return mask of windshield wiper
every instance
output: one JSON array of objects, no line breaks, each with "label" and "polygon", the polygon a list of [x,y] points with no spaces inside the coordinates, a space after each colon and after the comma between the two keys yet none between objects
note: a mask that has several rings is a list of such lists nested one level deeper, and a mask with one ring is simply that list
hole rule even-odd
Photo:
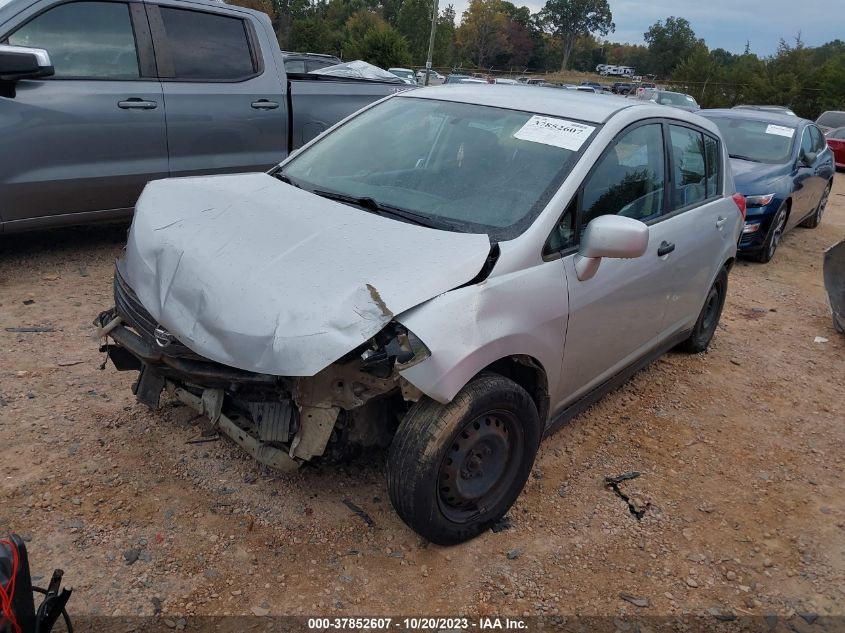
[{"label": "windshield wiper", "polygon": [[751,162],[761,162],[760,160],[752,158],[747,156],[735,154],[729,154],[729,157],[732,158],[743,160]]},{"label": "windshield wiper", "polygon": [[301,188],[301,186],[295,182],[288,176],[282,171],[277,171],[272,175],[283,182],[297,188]]},{"label": "windshield wiper", "polygon": [[312,193],[328,199],[356,206],[382,216],[390,216],[399,218],[420,226],[424,226],[430,228],[439,228],[438,223],[427,216],[394,206],[381,203],[371,197],[363,196],[360,197],[336,192],[314,189]]}]

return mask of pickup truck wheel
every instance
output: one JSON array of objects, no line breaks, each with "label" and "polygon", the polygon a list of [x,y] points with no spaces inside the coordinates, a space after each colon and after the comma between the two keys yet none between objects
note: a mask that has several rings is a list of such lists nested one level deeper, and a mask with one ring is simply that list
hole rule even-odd
[{"label": "pickup truck wheel", "polygon": [[722,268],[708,293],[704,306],[689,337],[678,346],[679,350],[688,353],[700,353],[706,351],[714,335],[719,322],[727,293],[728,279],[727,269]]},{"label": "pickup truck wheel", "polygon": [[388,488],[392,504],[404,522],[431,542],[443,545],[456,544],[470,539],[484,531],[505,514],[521,492],[530,473],[541,438],[542,429],[535,404],[525,389],[501,375],[484,372],[466,385],[451,402],[444,405],[427,398],[420,401],[409,411],[398,428],[390,449],[387,467]]}]

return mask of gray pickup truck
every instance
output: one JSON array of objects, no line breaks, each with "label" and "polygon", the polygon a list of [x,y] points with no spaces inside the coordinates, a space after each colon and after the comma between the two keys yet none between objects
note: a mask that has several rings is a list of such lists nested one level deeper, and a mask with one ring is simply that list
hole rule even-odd
[{"label": "gray pickup truck", "polygon": [[0,0],[0,233],[129,217],[146,182],[167,177],[265,170],[339,120],[374,100],[409,87],[398,82],[347,79],[323,75],[287,75],[271,22],[265,14],[214,0]]}]

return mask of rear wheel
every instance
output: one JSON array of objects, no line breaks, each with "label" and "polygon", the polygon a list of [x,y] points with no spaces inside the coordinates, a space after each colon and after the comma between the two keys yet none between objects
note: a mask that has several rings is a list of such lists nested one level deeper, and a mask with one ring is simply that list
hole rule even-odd
[{"label": "rear wheel", "polygon": [[803,221],[800,226],[807,228],[815,228],[819,226],[827,204],[831,190],[832,185],[829,182],[824,191],[817,207],[813,215]]},{"label": "rear wheel", "polygon": [[678,346],[678,350],[689,353],[700,353],[706,351],[714,335],[720,319],[727,293],[728,279],[727,269],[722,268],[709,291],[703,308],[689,338]]},{"label": "rear wheel", "polygon": [[430,399],[423,399],[411,409],[398,428],[389,453],[387,471],[388,488],[392,504],[407,525],[432,542],[444,545],[454,544],[470,539],[487,529],[507,512],[521,492],[530,473],[539,444],[542,430],[536,407],[530,396],[521,386],[498,374],[484,373],[471,381],[450,403],[442,405]]},{"label": "rear wheel", "polygon": [[767,237],[761,250],[756,255],[755,259],[762,263],[768,263],[773,257],[779,245],[786,227],[787,215],[787,211],[785,203],[777,212],[771,226]]}]

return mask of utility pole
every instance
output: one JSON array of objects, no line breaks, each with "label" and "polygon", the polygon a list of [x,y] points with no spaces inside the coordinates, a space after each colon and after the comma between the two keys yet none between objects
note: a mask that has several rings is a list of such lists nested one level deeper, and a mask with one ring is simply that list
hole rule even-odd
[{"label": "utility pole", "polygon": [[435,41],[437,21],[439,13],[439,0],[433,0],[433,8],[429,46],[426,64],[426,69],[424,86],[429,86],[430,74],[432,65],[433,49]]}]

